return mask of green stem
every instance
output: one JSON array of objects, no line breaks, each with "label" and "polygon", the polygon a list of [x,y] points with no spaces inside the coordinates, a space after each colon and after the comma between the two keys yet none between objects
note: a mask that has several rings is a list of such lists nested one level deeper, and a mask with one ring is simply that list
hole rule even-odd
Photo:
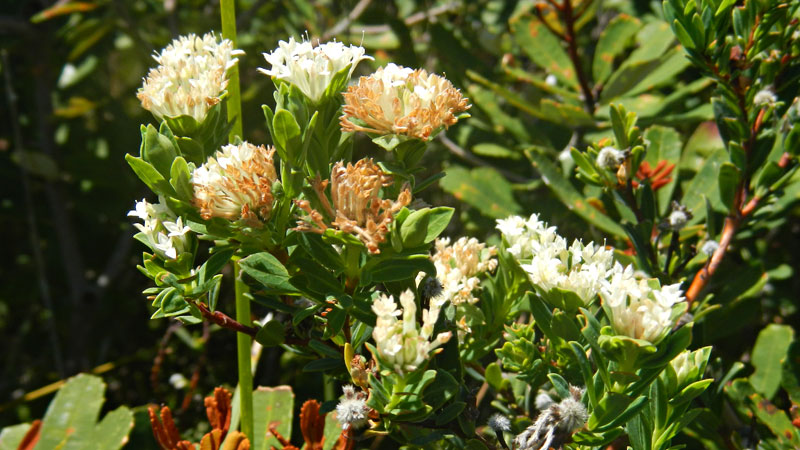
[{"label": "green stem", "polygon": [[[241,431],[252,440],[254,435],[253,406],[253,378],[251,370],[251,354],[252,338],[244,333],[236,333],[237,339],[237,354],[239,382],[241,397]],[[237,260],[234,264],[236,320],[247,326],[251,325],[250,301],[245,295],[248,291],[246,284],[240,280],[240,268]]]},{"label": "green stem", "polygon": [[[241,395],[241,431],[252,440],[254,436],[253,413],[253,378],[251,370],[251,352],[252,338],[242,333],[237,333],[237,352],[239,383]],[[229,142],[233,142],[237,136],[242,137],[242,122],[239,72],[238,65],[230,68],[229,75],[227,109],[228,120],[234,123],[229,135]],[[236,320],[245,326],[251,326],[250,302],[246,297],[247,287],[240,279],[240,268],[237,259],[234,263]],[[235,0],[220,0],[221,11],[222,33],[223,38],[231,41],[235,49],[237,45],[235,6]]]},{"label": "green stem", "polygon": [[[241,100],[240,90],[239,71],[238,65],[234,65],[229,71],[229,82],[227,88],[228,92],[227,107],[227,112],[228,120],[234,123],[229,135],[229,141],[232,142],[236,136],[243,136],[242,125]],[[223,38],[229,40],[233,43],[233,47],[237,48],[237,37],[235,11],[235,0],[220,0],[221,11],[222,33]]]}]

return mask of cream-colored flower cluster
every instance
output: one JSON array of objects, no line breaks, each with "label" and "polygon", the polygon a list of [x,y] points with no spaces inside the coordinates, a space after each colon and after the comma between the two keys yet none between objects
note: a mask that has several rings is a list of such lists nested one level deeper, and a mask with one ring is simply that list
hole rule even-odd
[{"label": "cream-colored flower cluster", "polygon": [[426,140],[439,128],[447,128],[457,122],[456,114],[466,111],[471,106],[450,81],[438,75],[430,74],[422,69],[415,70],[390,63],[369,76],[361,77],[357,85],[350,86],[344,95],[345,103],[340,121],[342,129],[349,132],[358,131],[377,134],[398,134]]},{"label": "cream-colored flower cluster", "polygon": [[269,218],[273,205],[272,185],[278,178],[273,162],[274,149],[243,142],[238,145],[226,145],[205,163],[192,172],[192,182],[194,186],[194,205],[200,209],[201,216],[206,220],[216,216],[230,220],[242,220],[250,226],[259,226]]},{"label": "cream-colored flower cluster", "polygon": [[613,251],[592,242],[585,244],[576,239],[569,247],[566,239],[557,234],[556,227],[549,227],[534,214],[527,220],[516,215],[499,221],[497,226],[508,243],[508,251],[522,262],[521,266],[529,276],[532,282],[547,292],[556,287],[574,292],[586,303],[590,303],[599,291],[602,281],[610,275],[614,264]]},{"label": "cream-colored flower cluster", "polygon": [[293,84],[312,101],[318,102],[321,98],[336,74],[349,67],[348,80],[361,60],[374,59],[366,54],[364,48],[352,45],[346,46],[340,42],[329,42],[315,46],[309,41],[297,41],[292,37],[287,41],[279,41],[279,47],[270,53],[263,53],[264,58],[272,66],[269,70],[262,68],[258,71],[275,78]]},{"label": "cream-colored flower cluster", "polygon": [[454,305],[465,303],[476,303],[479,299],[473,296],[473,291],[479,288],[479,280],[478,275],[485,272],[495,270],[498,261],[494,258],[496,247],[488,247],[474,238],[461,237],[451,245],[449,238],[437,239],[435,243],[436,251],[431,258],[436,268],[438,279],[442,286],[442,292],[439,297],[440,301],[449,301]]},{"label": "cream-colored flower cluster", "polygon": [[144,224],[133,224],[142,234],[144,243],[159,256],[164,259],[176,259],[182,253],[189,250],[190,244],[188,240],[191,232],[190,228],[184,225],[181,217],[177,217],[160,199],[159,203],[151,204],[144,199],[136,202],[134,209],[128,212],[128,216],[138,217]]},{"label": "cream-colored flower cluster", "polygon": [[[334,219],[331,223],[332,227],[341,231],[353,234],[361,240],[371,253],[379,253],[378,245],[383,242],[396,213],[411,201],[411,193],[408,188],[404,189],[396,200],[380,198],[381,188],[391,185],[393,181],[392,177],[384,173],[379,166],[370,159],[364,158],[354,164],[350,163],[337,162],[333,167],[330,180],[332,206],[328,201],[324,191],[328,185],[328,180],[313,185],[328,215]],[[295,203],[309,215],[298,223],[297,230],[322,233],[329,228],[320,212],[313,210],[307,200],[300,200]]]},{"label": "cream-colored flower cluster", "polygon": [[673,309],[674,305],[684,300],[679,283],[660,287],[653,287],[654,280],[637,278],[632,266],[623,267],[618,263],[614,267],[613,274],[608,280],[604,280],[600,293],[605,308],[609,312],[613,327],[618,334],[655,343],[661,340],[675,324]]},{"label": "cream-colored flower cluster", "polygon": [[[422,311],[422,325],[417,324],[415,297],[411,290],[407,290],[400,295],[399,299],[403,310],[398,309],[393,297],[383,294],[373,302],[372,309],[378,317],[373,332],[373,336],[380,359],[390,365],[391,369],[400,374],[411,372],[423,366],[429,358],[440,351],[439,346],[449,341],[452,336],[451,332],[440,333],[433,338],[434,326],[440,313],[441,303],[437,302],[431,302],[430,308]],[[403,319],[398,318],[401,314]]]},{"label": "cream-colored flower cluster", "polygon": [[654,280],[649,280],[636,274],[632,265],[626,267],[614,262],[613,251],[592,242],[584,244],[576,239],[568,248],[566,239],[558,234],[555,227],[549,227],[534,214],[528,220],[516,215],[499,221],[497,227],[501,232],[508,246],[507,251],[517,258],[533,283],[546,291],[556,287],[574,292],[587,304],[599,294],[608,313],[615,331],[619,334],[656,343],[674,326],[673,306],[684,300],[679,284],[653,288]]},{"label": "cream-colored flower cluster", "polygon": [[200,122],[205,118],[210,108],[219,103],[228,83],[226,72],[238,62],[237,56],[244,54],[241,50],[234,49],[231,40],[218,40],[212,32],[200,37],[193,34],[179,37],[153,57],[160,66],[151,69],[137,95],[144,108],[150,111],[159,119],[187,115]]}]

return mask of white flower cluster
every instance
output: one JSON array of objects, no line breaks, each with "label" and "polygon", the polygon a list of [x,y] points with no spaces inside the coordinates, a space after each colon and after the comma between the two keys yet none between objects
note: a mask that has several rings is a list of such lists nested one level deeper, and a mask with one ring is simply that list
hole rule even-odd
[{"label": "white flower cluster", "polygon": [[623,267],[617,263],[609,280],[604,280],[600,295],[603,300],[603,305],[611,319],[613,328],[619,334],[656,343],[662,339],[675,324],[675,319],[672,306],[684,300],[680,287],[680,283],[664,286],[659,288],[656,281],[636,277],[632,266]]},{"label": "white flower cluster", "polygon": [[547,291],[556,287],[575,292],[585,303],[589,303],[597,294],[603,280],[609,276],[613,267],[613,251],[592,242],[585,245],[577,239],[569,247],[566,239],[558,234],[555,227],[550,227],[539,219],[537,214],[533,214],[528,220],[515,216],[499,220],[497,226],[508,244],[508,251],[522,262],[521,266],[527,273],[534,284]]},{"label": "white flower cluster", "polygon": [[574,292],[585,302],[589,304],[598,293],[602,298],[604,307],[610,316],[615,331],[619,334],[656,343],[675,325],[673,306],[684,299],[679,284],[658,287],[657,281],[643,278],[635,274],[632,264],[626,267],[614,262],[613,251],[591,242],[585,245],[576,239],[568,248],[566,239],[558,234],[555,227],[549,227],[534,214],[528,220],[516,215],[499,221],[497,227],[501,232],[508,246],[508,252],[517,258],[533,283],[546,291],[556,287]]},{"label": "white flower cluster", "polygon": [[160,65],[150,70],[137,94],[144,108],[150,111],[159,119],[184,115],[192,116],[197,122],[202,122],[211,107],[219,103],[228,82],[226,72],[238,62],[237,56],[244,54],[242,50],[234,50],[231,40],[218,41],[213,32],[200,37],[193,34],[179,37],[153,57]]},{"label": "white flower cluster", "polygon": [[355,45],[346,46],[340,42],[329,42],[315,46],[309,41],[304,40],[297,42],[292,36],[288,42],[280,41],[277,49],[263,55],[267,62],[273,66],[268,70],[260,67],[259,71],[267,75],[294,85],[310,99],[314,102],[319,101],[335,75],[346,68],[350,67],[348,77],[352,75],[353,71],[360,61],[373,58],[365,54],[365,49]]},{"label": "white flower cluster", "polygon": [[440,302],[449,301],[454,305],[465,303],[474,303],[479,300],[471,294],[479,285],[478,275],[487,271],[493,271],[497,265],[497,260],[493,257],[496,253],[496,247],[488,247],[474,238],[461,237],[450,246],[450,238],[437,239],[435,243],[436,252],[431,258],[436,268],[438,278],[442,286],[440,297]]},{"label": "white flower cluster", "polygon": [[355,429],[360,428],[367,424],[370,409],[366,404],[367,394],[351,385],[346,385],[342,387],[344,396],[336,406],[336,417],[344,429],[351,428]]},{"label": "white flower cluster", "polygon": [[128,212],[128,216],[135,216],[142,220],[143,224],[133,224],[141,233],[138,238],[159,256],[165,259],[176,259],[180,253],[187,251],[190,245],[189,240],[190,227],[184,225],[181,217],[176,217],[161,201],[156,204],[152,204],[143,199],[135,203],[135,209]]},{"label": "white flower cluster", "polygon": [[[415,297],[411,290],[407,290],[399,296],[402,307],[402,311],[398,309],[393,297],[383,294],[373,303],[372,308],[377,316],[376,326],[373,331],[373,336],[379,357],[398,373],[402,374],[413,371],[422,366],[430,357],[438,352],[437,347],[447,342],[452,336],[451,332],[439,333],[432,341],[434,326],[438,318],[441,306],[440,302],[431,302],[430,309],[422,311],[422,327],[417,324]],[[402,314],[402,319],[398,320],[397,316]]]}]

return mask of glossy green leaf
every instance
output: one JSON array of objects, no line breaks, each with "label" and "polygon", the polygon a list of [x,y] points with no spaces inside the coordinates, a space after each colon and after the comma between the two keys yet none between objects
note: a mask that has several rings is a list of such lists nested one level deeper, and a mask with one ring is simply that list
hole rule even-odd
[{"label": "glossy green leaf", "polygon": [[769,324],[759,334],[752,352],[751,361],[756,370],[750,377],[750,382],[757,392],[770,399],[774,396],[780,386],[782,374],[782,368],[794,335],[794,331],[789,325]]},{"label": "glossy green leaf", "polygon": [[627,46],[632,38],[640,28],[641,22],[637,19],[626,14],[620,14],[611,20],[601,34],[596,47],[592,67],[592,73],[596,82],[604,82],[607,77],[611,74],[614,60]]},{"label": "glossy green leaf", "polygon": [[532,16],[523,16],[511,25],[517,43],[520,47],[531,60],[548,73],[554,75],[563,83],[577,89],[578,85],[577,78],[570,60],[557,37],[550,33],[544,25],[536,18]]},{"label": "glossy green leaf", "polygon": [[298,293],[298,291],[289,281],[289,275],[287,269],[274,256],[267,252],[259,252],[251,255],[239,261],[239,264],[243,273],[257,281],[264,287],[277,293],[288,293],[286,294]]},{"label": "glossy green leaf", "polygon": [[444,190],[478,210],[483,214],[492,218],[503,218],[520,213],[521,209],[514,198],[511,184],[494,169],[487,167],[481,167],[470,170],[462,167],[450,167],[446,170],[447,174],[440,184]]},{"label": "glossy green leaf", "polygon": [[277,439],[268,432],[269,425],[274,424],[278,432],[283,436],[291,436],[292,424],[294,417],[294,394],[290,386],[279,386],[275,387],[258,387],[253,393],[253,410],[254,430],[253,449],[266,450],[273,446],[281,446]]}]

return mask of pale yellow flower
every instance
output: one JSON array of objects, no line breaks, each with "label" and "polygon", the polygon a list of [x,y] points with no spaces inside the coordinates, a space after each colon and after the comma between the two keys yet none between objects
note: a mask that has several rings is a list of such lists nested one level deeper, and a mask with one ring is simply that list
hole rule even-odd
[{"label": "pale yellow flower", "polygon": [[350,86],[344,94],[345,103],[340,123],[343,131],[349,132],[358,131],[382,135],[395,134],[426,140],[435,132],[441,128],[447,128],[458,121],[456,115],[470,108],[468,101],[446,78],[429,73],[422,69],[414,70],[393,64],[388,64],[369,76],[361,77],[357,85]]},{"label": "pale yellow flower", "polygon": [[221,101],[221,95],[225,91],[228,81],[226,72],[238,62],[237,56],[244,54],[241,50],[234,49],[231,41],[226,39],[218,42],[213,32],[200,37],[193,34],[176,39],[160,52],[154,55],[154,59],[159,63],[158,67],[151,69],[137,95],[144,108],[150,111],[159,119],[184,115],[191,116],[201,123],[210,109]]},{"label": "pale yellow flower", "polygon": [[201,216],[207,220],[213,217],[219,217],[231,220],[243,220],[250,225],[258,226],[269,218],[273,205],[272,185],[278,178],[273,162],[274,148],[254,145],[246,142],[236,145],[226,145],[203,165],[195,170],[192,175],[192,182],[194,186],[194,205],[200,209]]}]

